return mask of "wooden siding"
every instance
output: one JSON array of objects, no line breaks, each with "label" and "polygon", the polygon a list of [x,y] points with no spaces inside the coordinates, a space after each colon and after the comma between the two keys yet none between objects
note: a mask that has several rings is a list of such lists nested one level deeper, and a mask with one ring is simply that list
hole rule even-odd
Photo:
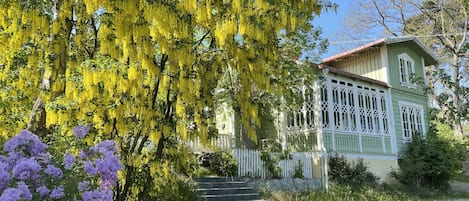
[{"label": "wooden siding", "polygon": [[[402,119],[399,106],[399,101],[402,101],[423,106],[424,120],[424,130],[428,132],[428,119],[429,115],[428,96],[424,92],[424,67],[422,63],[422,54],[424,54],[415,44],[408,42],[388,45],[389,79],[392,87],[391,91],[394,126],[397,146],[397,150],[400,151],[405,144],[403,138]],[[416,77],[422,79],[422,82],[416,84],[416,88],[411,88],[400,85],[400,72],[398,55],[406,53],[414,62],[414,72]]]},{"label": "wooden siding", "polygon": [[[388,135],[384,136],[384,141],[382,135],[362,135],[361,138],[362,142],[360,146],[360,137],[357,133],[339,132],[323,131],[324,145],[328,151],[333,151],[345,153],[375,154],[380,154],[393,155],[392,150],[392,142],[391,137],[393,136]],[[383,147],[383,142],[385,143]]]},{"label": "wooden siding", "polygon": [[386,69],[383,66],[381,59],[380,48],[375,48],[370,50],[353,56],[344,60],[339,61],[336,63],[332,64],[332,66],[339,68],[342,70],[380,81],[387,82],[387,79],[384,77]]},{"label": "wooden siding", "polygon": [[[389,75],[390,83],[393,88],[396,89],[413,93],[424,94],[423,84],[424,72],[424,68],[422,62],[421,51],[418,50],[413,43],[400,43],[398,44],[394,44],[388,45],[388,49]],[[417,83],[416,89],[407,87],[401,85],[400,80],[400,71],[399,64],[398,55],[402,54],[405,53],[414,61],[414,72],[416,77],[422,79],[422,83]]]},{"label": "wooden siding", "polygon": [[288,147],[289,151],[296,152],[305,152],[316,151],[317,149],[317,137],[316,133],[311,131],[311,132],[290,133],[286,133],[287,149]]},{"label": "wooden siding", "polygon": [[424,131],[428,131],[429,127],[428,125],[429,109],[427,101],[427,95],[421,95],[397,89],[391,89],[392,99],[392,106],[394,118],[394,125],[397,147],[398,151],[400,152],[405,144],[403,138],[402,119],[399,106],[399,101],[402,101],[419,105],[423,106],[424,114]]},{"label": "wooden siding", "polygon": [[221,103],[218,107],[216,111],[216,126],[219,133],[223,134],[227,134],[231,135],[235,130],[234,123],[235,122],[234,117],[234,112],[231,106],[232,105],[230,105],[226,103]]}]

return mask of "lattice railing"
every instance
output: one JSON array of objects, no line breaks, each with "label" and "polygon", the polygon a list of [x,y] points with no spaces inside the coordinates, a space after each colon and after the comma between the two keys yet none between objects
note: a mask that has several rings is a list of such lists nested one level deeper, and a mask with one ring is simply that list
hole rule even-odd
[{"label": "lattice railing", "polygon": [[[288,133],[294,133],[304,131],[310,131],[319,127],[323,129],[323,133],[341,133],[345,135],[330,136],[324,138],[324,143],[329,145],[334,149],[343,149],[344,151],[357,152],[377,151],[377,146],[381,146],[379,152],[387,152],[392,148],[386,146],[385,142],[390,140],[390,117],[389,119],[391,105],[386,93],[385,89],[360,83],[328,78],[321,81],[316,90],[313,86],[305,87],[305,101],[302,107],[296,110],[288,110],[287,117],[286,129]],[[376,136],[373,140],[363,140],[361,135]],[[315,100],[314,95],[320,95]],[[409,123],[409,129],[413,126]],[[319,110],[316,114],[314,110]],[[315,118],[314,114],[319,116]],[[318,105],[315,104],[319,101]]]}]

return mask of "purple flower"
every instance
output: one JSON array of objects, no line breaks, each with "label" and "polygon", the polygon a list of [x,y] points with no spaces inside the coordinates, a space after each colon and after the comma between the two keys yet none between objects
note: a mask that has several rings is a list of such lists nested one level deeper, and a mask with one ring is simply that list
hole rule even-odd
[{"label": "purple flower", "polygon": [[23,155],[24,154],[14,153],[10,153],[8,157],[2,158],[2,162],[5,164],[6,168],[10,170],[11,169],[15,166],[17,165],[17,163],[26,159]]},{"label": "purple flower", "polygon": [[30,178],[34,178],[39,171],[40,171],[41,167],[35,160],[31,159],[27,159],[17,163],[14,167],[12,171],[13,175],[14,176],[21,180],[29,179]]},{"label": "purple flower", "polygon": [[83,181],[78,183],[78,188],[79,192],[83,192],[88,190],[89,188],[89,186],[90,182],[88,181]]},{"label": "purple flower", "polygon": [[17,201],[21,199],[21,194],[23,193],[19,190],[15,188],[9,188],[5,190],[4,190],[1,196],[0,195],[0,200],[3,201]]},{"label": "purple flower", "polygon": [[36,189],[36,193],[37,191],[41,197],[47,196],[49,194],[50,190],[44,185]]},{"label": "purple flower", "polygon": [[101,154],[107,154],[109,152],[113,154],[117,151],[116,149],[115,142],[112,140],[107,140],[100,142],[98,145],[98,149]]},{"label": "purple flower", "polygon": [[115,182],[113,183],[112,181],[108,180],[101,180],[100,183],[100,189],[103,190],[107,190],[112,188],[115,183]]},{"label": "purple flower", "polygon": [[32,156],[36,156],[46,151],[47,147],[47,145],[41,142],[41,140],[35,135],[29,131],[25,130],[23,130],[17,135],[8,141],[4,144],[4,151],[9,153],[9,154],[17,152],[20,152],[27,155]]},{"label": "purple flower", "polygon": [[51,176],[55,178],[61,178],[63,174],[61,169],[58,168],[52,165],[47,165],[47,166],[44,172]]},{"label": "purple flower", "polygon": [[21,190],[21,198],[25,200],[30,200],[32,199],[32,195],[30,191],[28,186],[23,182],[18,182],[17,184],[17,188],[20,192]]},{"label": "purple flower", "polygon": [[74,126],[73,133],[74,137],[79,138],[80,138],[80,139],[85,137],[88,133],[90,128],[87,126],[76,126],[75,128]]},{"label": "purple flower", "polygon": [[[92,153],[90,154],[98,153],[98,148],[95,146],[91,146],[89,149],[89,151]],[[88,154],[89,156],[89,153]]]},{"label": "purple flower", "polygon": [[102,179],[110,182],[113,184],[118,181],[117,180],[117,171],[123,168],[117,156],[113,155],[105,155],[103,159],[96,159],[95,161],[96,167],[101,176]]},{"label": "purple flower", "polygon": [[86,161],[88,162],[85,162],[84,167],[85,172],[90,175],[95,175],[97,173],[97,169],[94,166],[90,161]]},{"label": "purple flower", "polygon": [[5,170],[6,166],[4,163],[0,162],[0,192],[6,188],[7,188],[10,182],[10,174]]},{"label": "purple flower", "polygon": [[61,185],[57,187],[53,190],[52,191],[50,194],[50,197],[53,198],[60,198],[64,196],[65,196],[64,189],[65,188]]},{"label": "purple flower", "polygon": [[93,190],[95,191],[88,191],[83,193],[82,196],[83,201],[92,201],[96,200],[107,201],[111,201],[113,200],[112,195],[112,191],[108,190],[101,191],[97,190]]},{"label": "purple flower", "polygon": [[49,164],[51,160],[51,158],[52,156],[48,153],[42,153],[40,154],[36,157],[37,161],[41,164]]},{"label": "purple flower", "polygon": [[85,151],[81,150],[79,154],[79,157],[82,159],[84,159],[88,157],[88,155]]},{"label": "purple flower", "polygon": [[65,169],[69,170],[76,160],[75,156],[69,153],[67,154],[66,155],[63,162],[64,164]]}]

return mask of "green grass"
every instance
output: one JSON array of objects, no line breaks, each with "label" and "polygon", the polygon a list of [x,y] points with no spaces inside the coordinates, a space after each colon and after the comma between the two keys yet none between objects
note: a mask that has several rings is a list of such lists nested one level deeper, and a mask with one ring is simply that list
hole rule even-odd
[{"label": "green grass", "polygon": [[419,201],[440,200],[451,200],[461,198],[468,198],[468,194],[458,192],[454,192],[445,194],[438,191],[426,189],[427,190],[421,190],[417,192],[412,192],[400,185],[392,185],[386,184],[375,187],[365,187],[358,190],[345,186],[332,185],[329,192],[327,194],[320,190],[302,191],[304,192],[296,191],[278,191],[264,192],[263,198],[268,201],[280,201],[284,200],[297,201],[308,201],[315,200],[322,201],[320,200],[329,201],[358,201],[365,200],[388,201],[400,201],[398,200],[406,201],[415,200]]},{"label": "green grass", "polygon": [[469,184],[469,176],[466,176],[461,173],[460,173],[456,175],[451,178],[451,180],[453,180],[463,182],[468,182]]}]

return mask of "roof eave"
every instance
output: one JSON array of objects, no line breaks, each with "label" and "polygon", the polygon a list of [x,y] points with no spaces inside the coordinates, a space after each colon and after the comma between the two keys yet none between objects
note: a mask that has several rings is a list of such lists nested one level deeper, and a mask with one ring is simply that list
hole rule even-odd
[{"label": "roof eave", "polygon": [[435,65],[441,63],[441,61],[434,55],[432,51],[428,48],[419,40],[415,37],[397,37],[393,38],[383,38],[375,41],[356,48],[336,55],[334,55],[325,59],[320,63],[324,64],[327,63],[332,62],[359,52],[364,51],[372,47],[385,44],[391,44],[409,41],[412,41],[416,43],[427,55],[426,60],[430,60],[430,61],[426,63],[430,65]]},{"label": "roof eave", "polygon": [[318,67],[320,69],[329,69],[329,73],[339,74],[340,75],[350,78],[355,79],[373,84],[374,84],[388,88],[392,88],[392,86],[385,82],[378,80],[370,78],[356,74],[341,70],[341,69],[326,65],[322,64],[319,64]]}]

